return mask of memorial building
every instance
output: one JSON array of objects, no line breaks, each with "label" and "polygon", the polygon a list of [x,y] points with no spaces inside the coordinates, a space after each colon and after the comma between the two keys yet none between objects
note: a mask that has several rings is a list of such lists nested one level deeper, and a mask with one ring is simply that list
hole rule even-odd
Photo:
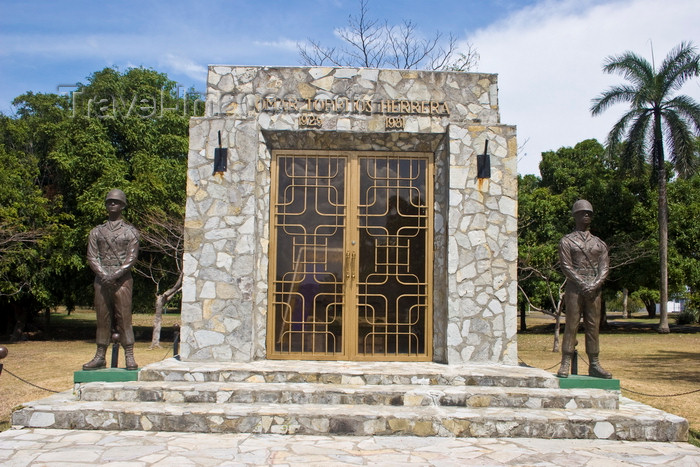
[{"label": "memorial building", "polygon": [[516,364],[517,196],[516,127],[500,123],[497,74],[314,67],[310,68],[210,66],[208,76],[205,116],[191,120],[186,209],[181,359],[185,361],[247,362],[266,359],[322,360],[427,361],[455,364],[474,362]]}]

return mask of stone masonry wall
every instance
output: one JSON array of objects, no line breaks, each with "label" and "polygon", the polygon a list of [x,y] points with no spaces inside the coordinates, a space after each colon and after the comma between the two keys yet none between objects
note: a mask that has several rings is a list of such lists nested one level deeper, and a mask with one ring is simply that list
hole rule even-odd
[{"label": "stone masonry wall", "polygon": [[[213,66],[209,68],[206,117],[191,120],[186,213],[181,355],[184,360],[251,361],[265,358],[268,264],[271,149],[315,149],[429,151],[435,153],[434,284],[434,360],[454,364],[469,362],[517,363],[516,336],[517,186],[515,127],[499,124],[496,74],[338,68],[280,68]],[[488,139],[491,158],[491,179],[476,179],[476,157]],[[219,130],[228,153],[228,171],[212,175]],[[404,117],[401,131],[385,131],[385,117],[398,114]],[[300,128],[300,115],[321,115],[320,127]]]}]

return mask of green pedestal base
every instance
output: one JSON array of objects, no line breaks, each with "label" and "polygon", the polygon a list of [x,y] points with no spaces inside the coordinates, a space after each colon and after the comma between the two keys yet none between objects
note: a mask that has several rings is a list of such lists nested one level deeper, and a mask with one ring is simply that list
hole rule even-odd
[{"label": "green pedestal base", "polygon": [[93,382],[119,382],[138,381],[138,370],[129,370],[122,368],[104,368],[106,369],[92,370],[88,371],[82,370],[74,372],[74,383]]},{"label": "green pedestal base", "polygon": [[569,375],[569,378],[559,378],[559,382],[560,388],[564,388],[568,389],[573,388],[590,388],[612,390],[620,390],[620,381],[617,379],[609,379],[597,378],[581,375]]}]

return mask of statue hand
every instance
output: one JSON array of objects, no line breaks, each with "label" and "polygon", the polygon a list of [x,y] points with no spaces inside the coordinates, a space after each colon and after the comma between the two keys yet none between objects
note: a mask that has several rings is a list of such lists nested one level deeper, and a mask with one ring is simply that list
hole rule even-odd
[{"label": "statue hand", "polygon": [[594,285],[589,284],[584,287],[582,291],[583,295],[587,297],[591,297],[595,296],[598,290],[598,287]]},{"label": "statue hand", "polygon": [[116,282],[116,277],[115,279],[114,274],[110,274],[106,273],[100,276],[100,282],[104,285],[110,287],[114,286]]}]

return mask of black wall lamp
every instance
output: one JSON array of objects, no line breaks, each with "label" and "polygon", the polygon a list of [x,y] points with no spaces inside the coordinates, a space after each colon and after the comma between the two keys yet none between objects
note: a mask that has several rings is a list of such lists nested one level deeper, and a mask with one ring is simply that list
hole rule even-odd
[{"label": "black wall lamp", "polygon": [[488,146],[489,140],[485,140],[484,154],[477,154],[477,178],[491,178],[491,170],[490,157],[488,154]]},{"label": "black wall lamp", "polygon": [[218,146],[215,150],[214,157],[214,165],[213,174],[221,173],[221,174],[227,170],[227,148],[222,148],[221,131],[218,131]]}]

